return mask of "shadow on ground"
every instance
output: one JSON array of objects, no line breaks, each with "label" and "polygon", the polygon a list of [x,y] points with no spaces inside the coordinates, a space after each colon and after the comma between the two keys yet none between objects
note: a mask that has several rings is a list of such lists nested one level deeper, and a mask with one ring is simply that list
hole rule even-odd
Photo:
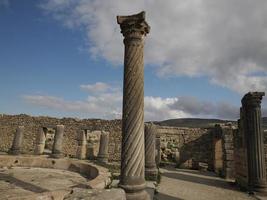
[{"label": "shadow on ground", "polygon": [[23,181],[11,176],[6,174],[0,173],[0,182],[1,180],[7,182],[16,186],[32,192],[39,193],[48,192],[49,190],[42,188],[30,183],[26,182]]}]

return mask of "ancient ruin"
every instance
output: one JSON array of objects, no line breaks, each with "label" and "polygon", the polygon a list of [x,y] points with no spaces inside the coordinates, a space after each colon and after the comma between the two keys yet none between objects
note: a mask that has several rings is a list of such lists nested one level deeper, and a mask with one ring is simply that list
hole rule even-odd
[{"label": "ancient ruin", "polygon": [[83,199],[108,200],[154,200],[190,199],[193,195],[195,200],[204,199],[229,200],[240,199],[244,200],[259,199],[267,195],[267,126],[263,127],[261,111],[261,105],[265,92],[249,92],[241,99],[240,117],[237,121],[223,120],[208,123],[203,126],[196,124],[192,126],[179,126],[175,123],[165,124],[159,121],[149,122],[144,122],[144,49],[145,37],[151,30],[146,20],[144,11],[134,15],[116,17],[123,37],[123,41],[125,49],[124,58],[123,101],[122,120],[80,119],[68,118],[36,117],[25,115],[0,115],[0,199],[23,200],[45,199],[68,200]]},{"label": "ancient ruin", "polygon": [[16,155],[20,154],[21,152],[22,145],[24,132],[24,126],[19,126],[16,131],[14,137],[11,149],[10,148],[10,153]]},{"label": "ancient ruin", "polygon": [[263,193],[267,193],[266,173],[266,169],[264,147],[264,139],[262,127],[261,116],[261,102],[262,98],[265,94],[262,92],[249,92],[243,97],[242,102],[242,111],[241,115],[243,115],[244,119],[244,133],[247,147],[248,177],[248,186],[249,190]]},{"label": "ancient ruin", "polygon": [[64,157],[63,153],[62,152],[62,147],[64,131],[64,125],[57,125],[56,128],[55,140],[54,140],[52,152],[51,156],[55,158],[59,158]]},{"label": "ancient ruin", "polygon": [[81,159],[85,159],[86,157],[86,151],[87,139],[86,134],[84,130],[79,130],[77,136],[78,147],[77,148],[77,155],[76,153],[77,158]]},{"label": "ancient ruin", "polygon": [[117,16],[117,21],[120,26],[124,39],[123,41],[125,46],[124,65],[124,73],[123,106],[122,129],[121,165],[120,187],[126,191],[127,196],[127,200],[148,199],[148,196],[144,190],[146,186],[144,175],[145,154],[144,145],[144,60],[143,52],[144,46],[144,38],[149,32],[150,27],[145,20],[145,11],[138,14],[130,16]]},{"label": "ancient ruin", "polygon": [[101,133],[100,140],[100,144],[99,148],[98,157],[97,157],[100,162],[102,162],[107,163],[108,161],[109,156],[108,153],[108,148],[109,138],[109,134],[110,133],[102,131],[104,132]]},{"label": "ancient ruin", "polygon": [[155,125],[151,123],[147,123],[146,125],[145,123],[145,176],[147,180],[157,180],[158,171],[156,167],[156,158],[155,154],[156,148],[155,144],[156,134],[156,129]]}]

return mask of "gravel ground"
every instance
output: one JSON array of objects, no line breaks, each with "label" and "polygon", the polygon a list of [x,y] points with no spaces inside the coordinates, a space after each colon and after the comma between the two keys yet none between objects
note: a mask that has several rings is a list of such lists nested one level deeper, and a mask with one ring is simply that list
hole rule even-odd
[{"label": "gravel ground", "polygon": [[254,200],[259,198],[257,198],[249,195],[244,192],[239,191],[233,182],[228,182],[225,180],[216,176],[214,173],[208,172],[181,169],[169,168],[165,168],[160,170],[162,174],[161,181],[157,188],[158,193],[154,197],[155,200]]}]

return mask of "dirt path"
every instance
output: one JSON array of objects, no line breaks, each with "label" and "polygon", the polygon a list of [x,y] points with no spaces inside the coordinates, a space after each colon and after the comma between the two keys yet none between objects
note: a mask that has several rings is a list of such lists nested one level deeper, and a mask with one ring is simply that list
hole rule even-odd
[{"label": "dirt path", "polygon": [[255,200],[256,198],[249,195],[243,192],[239,191],[233,183],[225,182],[227,181],[218,177],[213,173],[209,172],[204,172],[191,170],[187,170],[171,168],[165,168],[160,170],[162,172],[162,176],[161,181],[157,189],[159,193],[155,195],[154,199],[159,200]]}]

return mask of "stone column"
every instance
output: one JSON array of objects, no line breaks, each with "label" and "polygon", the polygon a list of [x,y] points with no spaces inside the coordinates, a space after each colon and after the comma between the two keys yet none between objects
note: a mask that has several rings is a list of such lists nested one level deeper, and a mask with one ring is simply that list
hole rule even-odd
[{"label": "stone column", "polygon": [[76,157],[79,159],[85,159],[86,157],[86,156],[87,140],[85,131],[83,130],[79,130],[77,136],[78,147],[77,148]]},{"label": "stone column", "polygon": [[90,134],[92,133],[90,132],[87,130],[86,130],[88,138],[89,139],[87,145],[87,159],[90,160],[95,160],[95,150],[94,143]]},{"label": "stone column", "polygon": [[156,137],[155,143],[156,147],[156,156],[155,161],[156,159],[156,165],[159,167],[161,160],[161,144],[160,137]]},{"label": "stone column", "polygon": [[21,149],[23,140],[24,132],[24,126],[19,126],[16,130],[13,140],[12,146],[10,150],[10,154],[17,155],[21,153]]},{"label": "stone column", "polygon": [[62,147],[64,132],[64,125],[57,125],[56,128],[54,141],[53,145],[52,154],[51,156],[55,158],[60,158],[65,156],[62,153]]},{"label": "stone column", "polygon": [[108,158],[109,156],[108,152],[109,138],[109,133],[107,132],[101,132],[100,139],[100,144],[99,148],[98,157],[97,156],[98,161],[106,163],[108,162]]},{"label": "stone column", "polygon": [[155,159],[155,134],[156,130],[155,125],[154,125],[151,123],[146,123],[145,126],[145,176],[147,180],[157,180],[157,171]]},{"label": "stone column", "polygon": [[124,57],[124,77],[123,100],[122,132],[121,166],[121,173],[119,186],[125,190],[127,196],[127,200],[133,199],[136,200],[149,198],[145,190],[146,185],[144,177],[144,164],[145,160],[144,153],[144,64],[143,57],[144,39],[150,28],[145,19],[145,11],[138,14],[129,16],[117,16],[117,21],[120,26],[124,39],[125,50]]},{"label": "stone column", "polygon": [[262,98],[265,94],[262,92],[249,92],[243,97],[242,102],[244,122],[244,132],[246,136],[247,148],[248,173],[248,182],[249,190],[256,192],[266,193],[266,176],[265,159],[264,144],[264,140],[262,128],[261,107],[261,102]]},{"label": "stone column", "polygon": [[34,154],[37,155],[42,155],[44,151],[45,146],[46,136],[47,128],[41,127],[39,130],[39,131],[36,136],[36,143]]}]

